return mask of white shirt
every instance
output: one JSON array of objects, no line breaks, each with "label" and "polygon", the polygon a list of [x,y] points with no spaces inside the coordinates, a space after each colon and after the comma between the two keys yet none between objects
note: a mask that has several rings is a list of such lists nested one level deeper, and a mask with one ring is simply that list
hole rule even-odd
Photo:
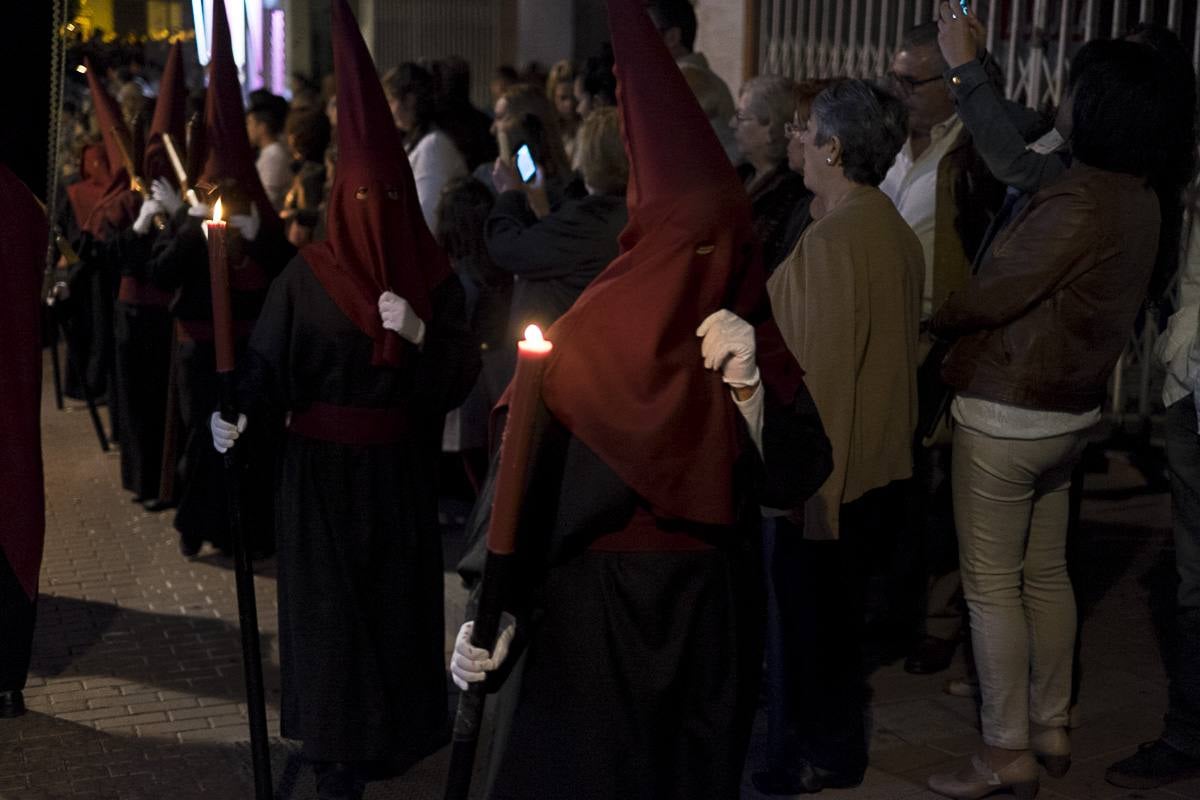
[{"label": "white shirt", "polygon": [[407,153],[413,173],[419,201],[426,224],[431,232],[436,231],[437,211],[442,191],[446,184],[455,178],[467,175],[466,164],[461,154],[448,136],[439,130],[433,129],[419,140],[415,146]]},{"label": "white shirt", "polygon": [[1044,439],[1085,430],[1099,423],[1101,419],[1100,407],[1079,413],[1055,411],[1029,408],[992,401],[958,392],[952,401],[951,412],[953,419],[962,426],[995,438],[1026,440]]},{"label": "white shirt", "polygon": [[1163,406],[1172,405],[1194,391],[1200,381],[1200,344],[1196,333],[1200,327],[1200,230],[1191,231],[1192,226],[1200,226],[1200,221],[1185,213],[1179,282],[1178,310],[1169,318],[1166,331],[1158,337],[1155,347],[1155,355],[1166,371],[1162,393]]},{"label": "white shirt", "polygon": [[286,147],[277,141],[262,148],[256,162],[256,168],[268,198],[277,211],[282,207],[286,194],[293,181],[293,173],[291,167],[291,158]]},{"label": "white shirt", "polygon": [[931,129],[931,142],[925,151],[914,160],[912,156],[911,140],[905,142],[892,167],[879,187],[895,204],[900,214],[915,232],[923,249],[926,265],[922,295],[921,318],[928,319],[932,316],[933,272],[938,167],[942,158],[958,138],[964,125],[956,114]]}]

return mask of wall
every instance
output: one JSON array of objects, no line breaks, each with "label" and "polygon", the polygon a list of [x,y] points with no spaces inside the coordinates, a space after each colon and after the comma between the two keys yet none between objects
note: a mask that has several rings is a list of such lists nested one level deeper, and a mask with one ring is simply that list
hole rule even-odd
[{"label": "wall", "polygon": [[575,34],[574,3],[569,0],[517,0],[517,45],[515,57],[518,70],[534,59],[547,68],[559,60],[572,58]]},{"label": "wall", "polygon": [[696,49],[706,56],[712,69],[725,81],[736,96],[738,88],[747,76],[743,76],[746,6],[753,0],[694,0],[698,22]]}]

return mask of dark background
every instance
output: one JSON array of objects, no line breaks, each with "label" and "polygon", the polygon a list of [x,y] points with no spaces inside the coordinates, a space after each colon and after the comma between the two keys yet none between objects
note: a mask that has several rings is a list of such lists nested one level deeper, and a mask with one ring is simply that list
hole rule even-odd
[{"label": "dark background", "polygon": [[40,197],[44,200],[47,169],[51,22],[51,2],[43,0],[32,2],[4,3],[2,20],[3,40],[0,44],[0,76],[4,77],[0,94],[0,160],[11,169]]}]

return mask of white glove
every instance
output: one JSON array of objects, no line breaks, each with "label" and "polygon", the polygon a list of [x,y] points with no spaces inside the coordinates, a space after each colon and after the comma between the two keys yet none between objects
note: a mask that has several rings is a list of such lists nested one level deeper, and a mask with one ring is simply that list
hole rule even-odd
[{"label": "white glove", "polygon": [[756,363],[756,344],[754,327],[727,309],[721,309],[708,316],[697,329],[696,335],[702,337],[701,350],[705,368],[721,372],[723,381],[733,387],[749,387],[758,384],[760,379]]},{"label": "white glove", "polygon": [[210,429],[212,434],[214,447],[218,453],[224,454],[235,444],[239,436],[247,428],[247,417],[243,414],[239,414],[237,424],[235,425],[224,420],[218,412],[214,412],[210,418]]},{"label": "white glove", "polygon": [[459,631],[450,663],[450,670],[453,682],[462,690],[467,691],[469,684],[485,680],[488,672],[494,671],[500,667],[506,658],[512,638],[515,634],[516,621],[509,613],[505,612],[501,615],[500,630],[494,649],[494,655],[483,649],[474,647],[470,643],[473,627],[473,621],[466,622]]},{"label": "white glove", "polygon": [[183,201],[178,191],[163,176],[154,180],[151,187],[151,193],[153,200],[157,201],[169,215],[173,216],[183,205]]},{"label": "white glove", "polygon": [[422,345],[425,334],[425,324],[417,315],[407,300],[390,291],[385,291],[379,298],[378,305],[383,327],[396,332],[403,338],[418,346]]},{"label": "white glove", "polygon": [[142,204],[138,216],[133,224],[132,228],[135,233],[139,235],[145,235],[150,232],[154,215],[165,212],[164,206],[152,199],[146,199]]},{"label": "white glove", "polygon": [[246,241],[255,241],[260,228],[260,218],[256,207],[252,206],[250,215],[234,215],[230,216],[229,221],[230,226],[238,230],[242,238]]},{"label": "white glove", "polygon": [[207,204],[198,202],[190,207],[188,211],[188,216],[204,219],[212,219],[212,208]]}]

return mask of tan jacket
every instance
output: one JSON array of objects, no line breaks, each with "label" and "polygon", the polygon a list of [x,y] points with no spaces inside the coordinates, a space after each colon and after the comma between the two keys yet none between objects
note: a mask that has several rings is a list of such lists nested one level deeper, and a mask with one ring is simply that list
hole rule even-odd
[{"label": "tan jacket", "polygon": [[809,227],[795,248],[767,282],[774,315],[790,351],[806,371],[805,377],[832,446],[834,472],[804,508],[804,531],[807,539],[838,538],[840,507],[873,489],[912,475],[911,446],[917,418],[917,344],[924,261],[920,242],[886,195],[874,187],[857,187],[837,206]]}]

